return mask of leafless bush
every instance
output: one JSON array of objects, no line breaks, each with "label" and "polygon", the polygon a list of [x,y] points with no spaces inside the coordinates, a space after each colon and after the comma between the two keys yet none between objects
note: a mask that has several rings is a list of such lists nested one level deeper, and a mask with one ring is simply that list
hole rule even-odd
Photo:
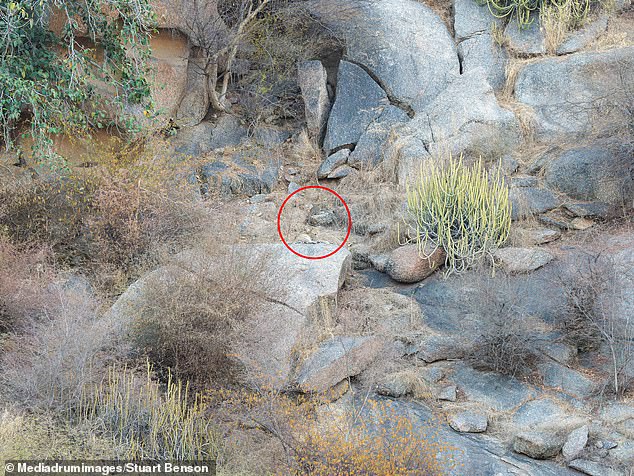
[{"label": "leafless bush", "polygon": [[28,324],[33,318],[41,314],[45,306],[49,292],[46,287],[52,278],[53,272],[51,265],[51,253],[45,248],[26,247],[21,249],[0,236],[0,333],[14,332]]},{"label": "leafless bush", "polygon": [[473,275],[471,283],[474,294],[471,300],[471,311],[476,314],[477,323],[474,338],[467,357],[475,368],[493,371],[512,376],[524,375],[531,370],[535,357],[533,346],[535,331],[522,303],[522,280],[513,280],[498,271],[498,276],[492,277],[489,272],[483,271]]},{"label": "leafless bush", "polygon": [[12,242],[50,248],[53,252],[56,261],[81,269],[106,291],[121,291],[128,281],[155,263],[160,250],[171,251],[202,227],[207,214],[202,205],[196,201],[194,192],[182,180],[185,166],[163,155],[160,150],[161,142],[152,147],[133,143],[122,151],[105,153],[96,158],[101,165],[85,171],[77,170],[34,179],[25,183],[0,183],[0,233],[5,234]]},{"label": "leafless bush", "polygon": [[[183,23],[181,28],[193,44],[195,60],[191,63],[198,68],[197,73],[204,76],[205,94],[212,109],[221,112],[228,112],[227,94],[232,81],[236,90],[242,93],[242,101],[251,122],[258,122],[265,115],[276,114],[282,118],[299,114],[301,110],[296,102],[298,90],[295,80],[296,65],[299,60],[311,58],[332,37],[311,12],[310,2],[286,0],[241,0],[237,1],[196,0],[181,2]],[[238,72],[238,65],[246,62],[250,65],[247,71]]]},{"label": "leafless bush", "polygon": [[222,256],[208,257],[209,261],[199,261],[191,272],[178,273],[169,288],[158,282],[148,288],[144,307],[133,324],[133,339],[137,349],[148,356],[160,375],[171,369],[177,378],[189,381],[197,388],[202,388],[209,384],[232,384],[241,379],[241,366],[235,355],[236,351],[233,346],[243,327],[248,325],[248,319],[256,313],[268,293],[275,289],[274,277],[269,274],[264,259],[249,258],[234,252],[230,252]]},{"label": "leafless bush", "polygon": [[606,350],[610,360],[612,389],[616,395],[622,395],[632,383],[626,372],[627,367],[634,361],[634,318],[628,310],[623,292],[623,281],[634,279],[631,270],[625,270],[618,266],[611,257],[600,254],[588,255],[587,264],[583,263],[569,276],[559,278],[566,297],[566,304],[559,321],[560,327],[567,341],[582,352]]},{"label": "leafless bush", "polygon": [[80,290],[67,289],[59,285],[49,285],[48,301],[43,305],[42,314],[20,333],[9,336],[4,344],[4,352],[1,358],[3,372],[0,378],[4,390],[12,400],[22,402],[26,407],[59,411],[73,410],[80,401],[83,388],[98,381],[103,376],[103,365],[120,352],[115,349],[118,329],[116,321],[99,317],[99,302],[93,297]]}]

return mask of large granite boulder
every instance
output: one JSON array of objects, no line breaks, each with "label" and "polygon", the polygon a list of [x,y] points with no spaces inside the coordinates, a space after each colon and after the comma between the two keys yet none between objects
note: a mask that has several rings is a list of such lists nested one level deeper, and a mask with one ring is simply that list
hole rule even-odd
[{"label": "large granite boulder", "polygon": [[324,148],[327,154],[342,147],[356,144],[369,125],[381,114],[383,106],[388,104],[386,93],[368,74],[364,69],[357,65],[343,60],[339,67],[337,85],[337,96],[329,116],[326,135],[324,142]]},{"label": "large granite boulder", "polygon": [[[412,0],[385,0],[380,2],[362,2],[354,13],[355,28],[351,28],[349,20],[338,19],[338,25],[346,41],[345,59],[365,66],[393,99],[410,106],[415,110],[421,110],[437,95],[444,89],[449,81],[460,74],[459,64],[454,41],[442,19],[423,3]],[[345,9],[348,2],[341,2]]]},{"label": "large granite boulder", "polygon": [[446,257],[445,251],[440,247],[435,249],[431,246],[429,246],[422,257],[417,244],[410,244],[398,248],[391,252],[386,268],[386,271],[395,281],[403,283],[412,283],[421,281],[432,274],[434,271],[444,264]]},{"label": "large granite boulder", "polygon": [[609,204],[620,206],[628,204],[634,196],[634,145],[620,143],[612,141],[602,141],[589,146],[576,148],[563,153],[546,165],[545,170],[546,183],[549,187],[565,193],[574,199],[585,200],[595,200]]},{"label": "large granite boulder", "polygon": [[197,124],[191,127],[181,127],[176,136],[171,139],[171,143],[174,150],[178,155],[196,157],[218,149],[229,147],[235,147],[241,144],[248,136],[248,132],[246,128],[237,117],[228,114],[224,114],[215,122],[205,121]]},{"label": "large granite boulder", "polygon": [[631,100],[627,95],[627,86],[634,84],[634,47],[623,47],[606,51],[577,53],[563,57],[549,58],[528,64],[520,71],[515,84],[515,95],[517,100],[533,108],[535,116],[535,136],[540,139],[556,139],[562,136],[581,137],[591,132],[606,131],[621,129],[626,120],[627,106]]},{"label": "large granite boulder", "polygon": [[[245,366],[250,376],[257,384],[280,388],[287,384],[295,347],[303,335],[314,325],[333,325],[330,321],[334,308],[338,291],[342,285],[350,265],[350,254],[345,248],[327,259],[315,260],[306,260],[292,253],[281,244],[264,244],[260,245],[235,245],[223,256],[211,256],[199,250],[185,251],[176,256],[174,265],[151,272],[134,283],[119,298],[108,313],[119,322],[130,323],[148,306],[148,289],[160,287],[168,294],[171,286],[177,285],[179,275],[190,273],[205,273],[212,279],[217,279],[226,263],[228,256],[232,260],[266,267],[266,275],[275,277],[276,286],[265,291],[271,295],[260,296],[264,302],[241,333],[235,353]],[[334,250],[336,246],[327,244],[293,244],[295,250],[307,256],[320,256]]]},{"label": "large granite boulder", "polygon": [[454,22],[455,38],[459,41],[479,35],[490,33],[494,24],[498,27],[502,27],[504,23],[504,19],[493,17],[487,5],[481,5],[477,2],[473,0],[454,0]]},{"label": "large granite boulder", "polygon": [[305,117],[309,134],[313,138],[320,141],[324,131],[327,120],[330,107],[330,101],[327,86],[327,74],[325,69],[320,61],[314,60],[300,63],[298,67],[298,81],[304,102]]},{"label": "large granite boulder", "polygon": [[357,337],[349,337],[343,336],[330,339],[322,343],[317,350],[302,363],[292,381],[302,392],[318,394],[323,394],[340,382],[349,377],[355,376],[364,370],[377,355],[381,348],[381,343],[379,339],[367,336]]},{"label": "large granite boulder", "polygon": [[520,141],[519,125],[513,113],[499,105],[492,88],[486,78],[486,71],[480,67],[462,75],[454,81],[427,106],[424,114],[419,114],[407,124],[394,129],[395,139],[386,154],[399,154],[394,158],[408,167],[399,165],[399,180],[402,184],[407,181],[407,177],[414,176],[419,171],[420,161],[431,155],[438,155],[451,153],[456,156],[464,152],[474,151],[482,155],[497,155],[513,149]]},{"label": "large granite boulder", "polygon": [[506,69],[509,59],[507,52],[496,42],[491,34],[484,33],[462,40],[458,46],[458,52],[461,62],[463,73],[469,72],[479,67],[485,68],[486,73],[486,77],[488,81],[495,90],[500,90],[505,86],[506,80]]},{"label": "large granite boulder", "polygon": [[383,158],[382,154],[384,145],[387,140],[392,127],[401,123],[405,123],[409,121],[409,117],[406,112],[395,106],[389,105],[384,108],[376,119],[370,123],[365,131],[360,138],[354,150],[350,155],[348,162],[352,166],[366,170],[378,164]]},{"label": "large granite boulder", "polygon": [[518,22],[513,19],[509,21],[504,31],[504,35],[508,44],[508,48],[517,54],[524,56],[532,56],[545,54],[547,49],[547,44],[545,35],[537,14],[531,14],[530,25],[526,26],[520,26]]}]

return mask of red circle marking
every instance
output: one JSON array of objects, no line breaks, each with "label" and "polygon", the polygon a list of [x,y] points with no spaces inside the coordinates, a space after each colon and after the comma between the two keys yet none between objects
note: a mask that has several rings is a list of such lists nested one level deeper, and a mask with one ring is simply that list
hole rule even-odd
[{"label": "red circle marking", "polygon": [[[315,185],[305,186],[298,189],[291,193],[283,202],[279,210],[277,218],[277,225],[278,233],[282,241],[286,248],[296,255],[302,258],[314,260],[327,258],[335,254],[342,249],[351,234],[352,224],[351,214],[347,204],[343,198],[338,193],[331,189],[323,186]],[[322,189],[334,195],[343,205],[346,211],[348,219],[348,224],[347,233],[341,245],[331,252],[322,256],[308,256],[300,253],[291,248],[284,238],[281,229],[281,214],[288,201],[296,194],[306,189]]]}]

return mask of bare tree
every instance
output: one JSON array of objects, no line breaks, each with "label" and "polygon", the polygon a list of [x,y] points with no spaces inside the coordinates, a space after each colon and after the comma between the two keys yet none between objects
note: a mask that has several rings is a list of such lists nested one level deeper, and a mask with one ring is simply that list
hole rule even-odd
[{"label": "bare tree", "polygon": [[627,298],[624,294],[623,280],[634,280],[634,276],[631,271],[620,269],[610,257],[597,254],[589,257],[587,266],[578,268],[575,275],[562,281],[562,287],[565,293],[567,302],[562,321],[562,326],[568,340],[582,351],[597,350],[603,347],[609,355],[612,386],[615,394],[620,396],[627,390],[630,383],[627,370],[634,360],[634,318],[627,308]]},{"label": "bare tree", "polygon": [[184,21],[182,28],[194,47],[195,56],[199,59],[197,66],[201,74],[205,76],[205,83],[210,105],[216,111],[227,112],[225,98],[229,84],[233,64],[240,45],[255,24],[258,17],[272,0],[227,0],[223,1],[213,0],[193,0],[189,2],[182,2],[182,17]]}]

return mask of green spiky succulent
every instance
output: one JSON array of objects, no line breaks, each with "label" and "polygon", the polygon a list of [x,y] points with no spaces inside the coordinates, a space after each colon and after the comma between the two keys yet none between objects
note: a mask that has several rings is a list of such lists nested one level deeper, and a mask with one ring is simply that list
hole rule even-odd
[{"label": "green spiky succulent", "polygon": [[411,240],[417,242],[421,255],[428,255],[442,247],[447,254],[446,263],[448,274],[464,271],[481,258],[503,244],[508,239],[511,223],[511,207],[508,188],[505,184],[499,166],[491,173],[484,168],[481,158],[471,168],[463,164],[462,156],[456,161],[451,156],[446,163],[421,164],[420,176],[414,184],[407,187],[407,213],[405,219]]},{"label": "green spiky succulent", "polygon": [[567,9],[572,13],[573,23],[579,25],[584,21],[593,5],[601,3],[600,0],[474,0],[480,5],[487,5],[492,14],[496,17],[501,18],[508,17],[515,18],[521,28],[527,28],[533,21],[535,15],[545,7],[552,7],[560,9]]}]

